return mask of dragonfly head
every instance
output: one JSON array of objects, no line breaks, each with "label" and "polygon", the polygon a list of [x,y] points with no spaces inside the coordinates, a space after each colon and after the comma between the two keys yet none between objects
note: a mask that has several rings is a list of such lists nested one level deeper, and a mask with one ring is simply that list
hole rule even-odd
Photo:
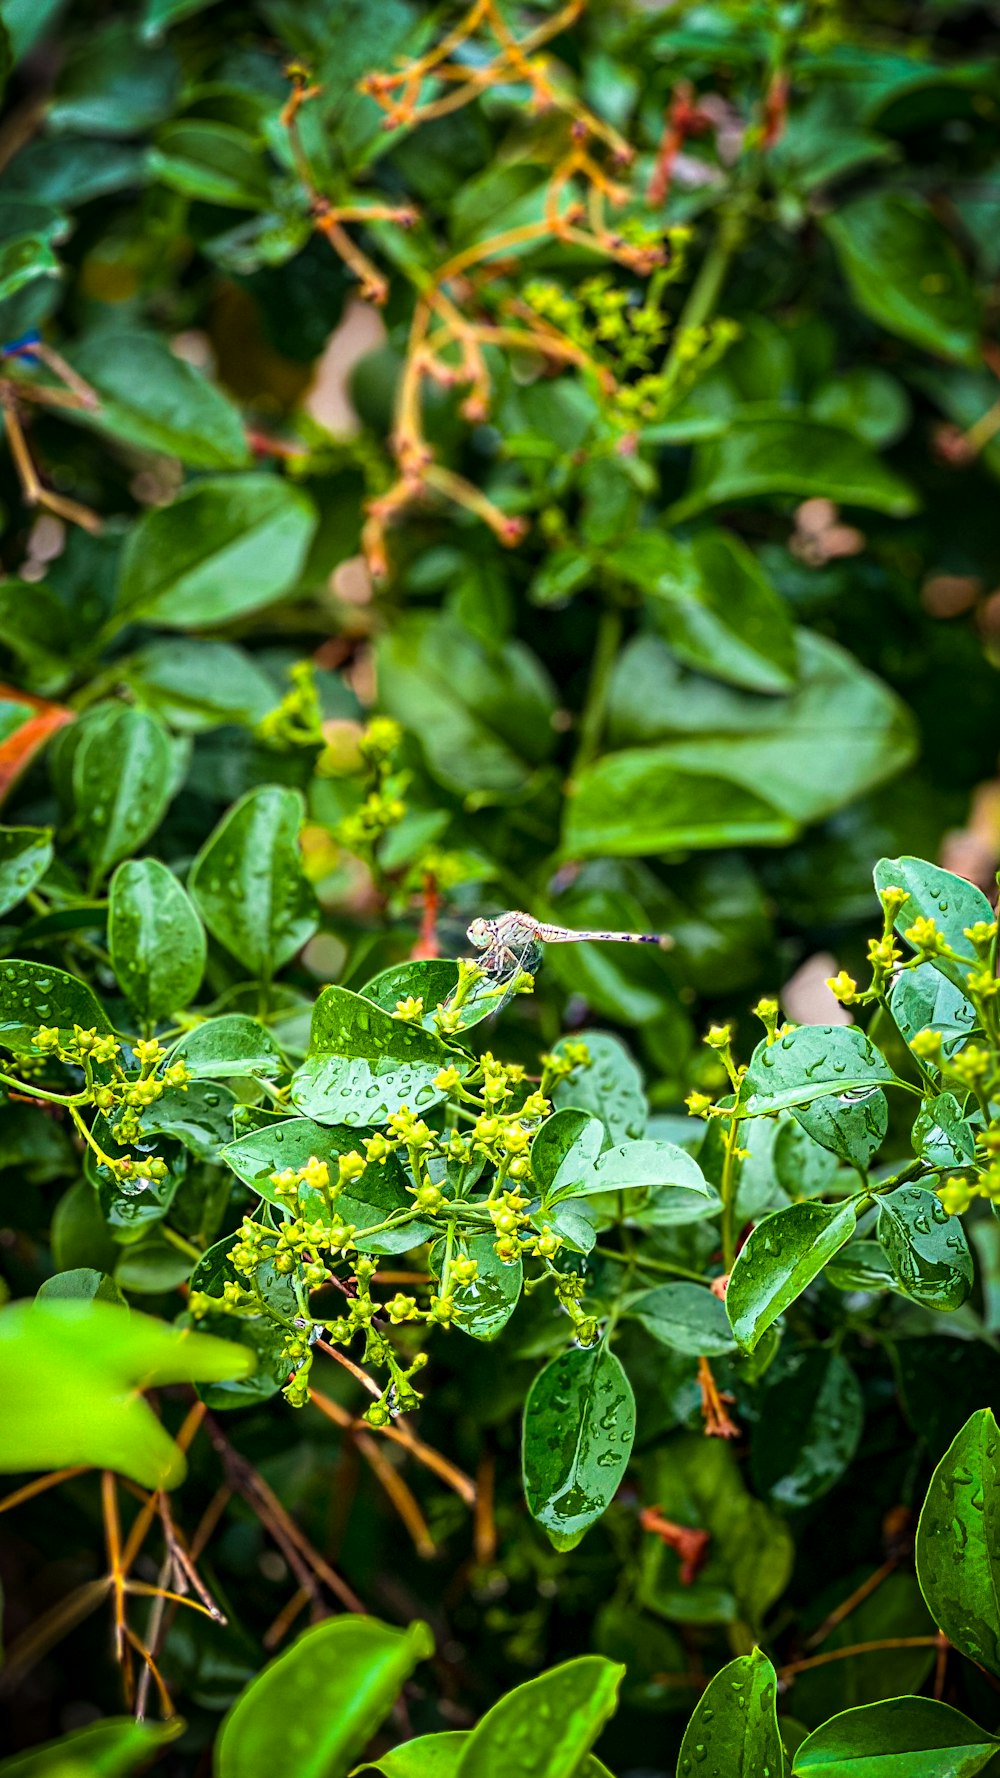
[{"label": "dragonfly head", "polygon": [[486,949],[493,940],[493,922],[482,918],[477,918],[472,921],[467,930],[467,936],[472,945],[478,949]]}]

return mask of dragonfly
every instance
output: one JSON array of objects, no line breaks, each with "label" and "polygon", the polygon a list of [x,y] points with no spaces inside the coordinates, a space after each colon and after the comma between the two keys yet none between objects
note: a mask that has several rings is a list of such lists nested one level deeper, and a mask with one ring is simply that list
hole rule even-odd
[{"label": "dragonfly", "polygon": [[663,949],[672,948],[672,936],[592,929],[577,930],[541,921],[522,911],[508,911],[494,919],[475,918],[467,928],[467,938],[481,955],[476,959],[486,978],[472,991],[475,998],[490,998],[491,1010],[499,1010],[513,995],[522,974],[534,975],[541,961],[543,944],[575,942],[617,942],[637,944],[654,944]]}]

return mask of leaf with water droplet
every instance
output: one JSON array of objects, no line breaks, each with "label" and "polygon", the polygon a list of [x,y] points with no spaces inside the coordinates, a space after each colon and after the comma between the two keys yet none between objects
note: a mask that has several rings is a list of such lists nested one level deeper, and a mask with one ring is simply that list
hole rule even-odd
[{"label": "leaf with water droplet", "polygon": [[211,934],[256,979],[267,980],[310,939],[318,923],[315,897],[303,871],[297,838],[306,812],[300,792],[276,785],[264,785],[248,793],[227,812],[190,867],[189,890]]},{"label": "leaf with water droplet", "polygon": [[562,1664],[516,1687],[497,1703],[466,1738],[452,1778],[590,1778],[602,1770],[597,1760],[588,1760],[589,1749],[614,1711],[625,1667],[598,1655],[586,1655]]},{"label": "leaf with water droplet", "polygon": [[110,1022],[103,1008],[89,988],[73,976],[40,964],[12,959],[0,964],[0,1043],[17,1052],[31,1051],[33,1033],[43,1024],[56,1027],[68,1038],[75,1024],[104,1033],[111,1031]]},{"label": "leaf with water droplet", "polygon": [[635,1433],[635,1403],[631,1386],[617,1357],[603,1344],[585,1350],[573,1349],[553,1360],[534,1380],[525,1403],[522,1461],[526,1501],[533,1516],[545,1529],[557,1550],[575,1548],[588,1528],[603,1514],[622,1480]]},{"label": "leaf with water droplet", "polygon": [[601,1119],[606,1129],[608,1143],[642,1137],[646,1127],[648,1109],[639,1069],[621,1040],[610,1033],[583,1029],[569,1038],[562,1038],[554,1047],[554,1054],[561,1054],[565,1044],[585,1043],[590,1057],[589,1065],[575,1068],[572,1076],[556,1085],[552,1099],[557,1108],[571,1107],[588,1112]]},{"label": "leaf with water droplet", "polygon": [[920,1586],[934,1619],[959,1650],[1000,1677],[1000,1439],[992,1411],[986,1407],[973,1414],[956,1437],[933,1473],[919,1521],[916,1542],[916,1567]]},{"label": "leaf with water droplet", "polygon": [[144,1024],[150,1025],[187,1007],[197,994],[205,968],[206,942],[201,922],[184,888],[165,865],[154,859],[129,860],[118,867],[110,884],[108,932],[109,947],[117,982]]},{"label": "leaf with water droplet", "polygon": [[753,1230],[737,1256],[727,1290],[726,1307],[736,1340],[745,1351],[752,1351],[765,1330],[798,1297],[853,1234],[861,1196],[833,1206],[809,1201],[792,1205],[765,1219]]},{"label": "leaf with water droplet", "polygon": [[726,1778],[759,1778],[766,1767],[779,1778],[784,1766],[776,1713],[777,1683],[774,1667],[758,1647],[752,1653],[729,1662],[711,1680],[689,1722],[681,1745],[678,1768],[680,1772],[704,1770],[709,1759]]},{"label": "leaf with water droplet", "polygon": [[720,1356],[735,1351],[735,1343],[723,1303],[707,1288],[694,1283],[678,1282],[662,1285],[641,1293],[629,1301],[626,1311],[627,1316],[638,1320],[655,1341],[674,1350],[693,1356]]},{"label": "leaf with water droplet", "polygon": [[908,895],[895,917],[895,931],[901,935],[920,918],[930,918],[944,935],[950,947],[967,962],[955,963],[939,957],[929,960],[929,967],[937,970],[961,987],[970,969],[979,967],[973,948],[964,935],[964,928],[993,920],[993,909],[983,892],[972,883],[920,858],[904,855],[897,858],[883,858],[877,863],[873,874],[876,890],[882,892],[891,887],[906,889]]},{"label": "leaf with water droplet", "polygon": [[72,756],[72,791],[80,840],[91,865],[92,889],[118,861],[133,852],[159,827],[173,788],[173,757],[168,733],[157,717],[124,704],[110,703],[88,712]]},{"label": "leaf with water droplet", "polygon": [[52,862],[52,830],[48,828],[16,827],[0,827],[0,917],[20,903],[42,878]]},{"label": "leaf with water droplet", "polygon": [[893,1070],[872,1042],[855,1026],[800,1026],[770,1046],[765,1039],[755,1050],[740,1089],[740,1104],[744,1115],[754,1116],[806,1105],[830,1095],[876,1088],[895,1079]]},{"label": "leaf with water droplet", "polygon": [[864,1419],[862,1390],[852,1369],[841,1355],[817,1346],[794,1354],[783,1364],[775,1365],[759,1398],[759,1413],[752,1449],[752,1474],[756,1489],[781,1508],[804,1507],[828,1492],[845,1472],[858,1447]]},{"label": "leaf with water droplet", "polygon": [[974,1274],[973,1261],[960,1219],[948,1216],[934,1192],[908,1183],[879,1199],[878,1237],[895,1276],[900,1291],[923,1306],[949,1312],[960,1308],[970,1294]]},{"label": "leaf with water droplet", "polygon": [[258,1021],[243,1014],[227,1014],[203,1022],[179,1040],[167,1056],[170,1063],[183,1060],[193,1078],[218,1080],[228,1078],[273,1078],[284,1072],[285,1062],[278,1046],[268,1032]]}]

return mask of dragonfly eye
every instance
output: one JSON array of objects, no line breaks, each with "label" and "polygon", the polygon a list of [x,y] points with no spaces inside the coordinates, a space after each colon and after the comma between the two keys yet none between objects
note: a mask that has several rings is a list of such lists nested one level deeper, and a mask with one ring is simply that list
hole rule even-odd
[{"label": "dragonfly eye", "polygon": [[470,942],[478,949],[484,949],[490,944],[492,937],[490,922],[482,918],[477,918],[471,922],[467,930],[467,936]]}]

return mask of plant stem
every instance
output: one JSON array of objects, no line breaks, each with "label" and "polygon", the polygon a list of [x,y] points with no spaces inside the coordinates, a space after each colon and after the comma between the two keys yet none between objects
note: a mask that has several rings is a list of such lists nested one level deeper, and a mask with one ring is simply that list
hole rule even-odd
[{"label": "plant stem", "polygon": [[735,1204],[736,1191],[735,1187],[734,1166],[739,1137],[739,1120],[734,1109],[727,1136],[721,1183],[722,1210],[721,1223],[721,1234],[724,1272],[728,1275],[732,1270],[736,1257]]},{"label": "plant stem", "polygon": [[593,1250],[602,1257],[641,1271],[646,1270],[684,1278],[702,1284],[706,1282],[702,1274],[682,1265],[660,1260],[646,1258],[641,1255],[627,1255],[599,1245]]},{"label": "plant stem", "polygon": [[743,231],[742,219],[734,211],[726,210],[721,213],[715,238],[707,252],[673,331],[670,347],[664,365],[665,392],[669,390],[676,381],[683,365],[683,346],[688,332],[705,324],[711,316],[717,302],[734,252],[740,241]]},{"label": "plant stem", "polygon": [[587,693],[579,729],[579,742],[570,775],[574,778],[590,761],[599,749],[605,718],[610,676],[621,643],[623,624],[621,611],[615,606],[605,605],[601,612]]}]

